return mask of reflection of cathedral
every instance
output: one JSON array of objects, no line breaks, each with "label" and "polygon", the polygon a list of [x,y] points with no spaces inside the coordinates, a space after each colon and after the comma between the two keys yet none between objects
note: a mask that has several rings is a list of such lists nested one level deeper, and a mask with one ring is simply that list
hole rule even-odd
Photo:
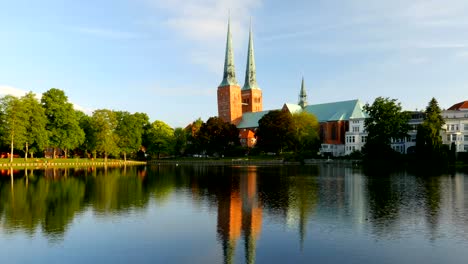
[{"label": "reflection of cathedral", "polygon": [[262,210],[259,204],[257,194],[256,167],[250,167],[247,172],[242,174],[239,178],[233,178],[220,195],[218,201],[218,222],[217,229],[219,238],[222,242],[224,263],[233,263],[237,244],[241,236],[244,243],[245,255],[245,263],[255,263],[256,240],[258,239],[261,230],[262,220]]}]

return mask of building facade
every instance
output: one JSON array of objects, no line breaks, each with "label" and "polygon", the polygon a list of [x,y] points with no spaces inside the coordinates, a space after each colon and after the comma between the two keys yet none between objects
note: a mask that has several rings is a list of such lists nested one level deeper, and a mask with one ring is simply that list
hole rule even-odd
[{"label": "building facade", "polygon": [[457,152],[468,152],[468,101],[464,101],[456,104],[441,113],[445,121],[445,125],[444,125],[441,133],[442,137],[443,143],[449,145],[451,149],[454,146]]}]

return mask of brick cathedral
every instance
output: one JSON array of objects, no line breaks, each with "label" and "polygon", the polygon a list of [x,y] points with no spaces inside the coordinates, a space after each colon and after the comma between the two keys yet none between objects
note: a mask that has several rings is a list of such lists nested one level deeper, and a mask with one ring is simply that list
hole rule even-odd
[{"label": "brick cathedral", "polygon": [[250,27],[247,61],[245,79],[242,89],[237,82],[236,77],[230,26],[230,20],[228,26],[226,48],[224,68],[223,79],[217,90],[218,110],[218,116],[226,122],[238,125],[242,119],[243,113],[255,112],[259,112],[263,110],[262,90],[257,86],[253,43],[252,28]]}]

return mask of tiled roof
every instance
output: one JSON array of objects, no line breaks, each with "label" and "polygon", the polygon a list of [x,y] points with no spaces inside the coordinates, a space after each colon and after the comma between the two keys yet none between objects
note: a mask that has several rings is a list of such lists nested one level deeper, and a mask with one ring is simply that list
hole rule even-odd
[{"label": "tiled roof", "polygon": [[[351,119],[366,118],[369,116],[363,111],[362,103],[357,99],[355,100],[344,101],[312,105],[306,106],[305,110],[309,113],[314,114],[317,118],[319,122],[338,121],[342,121]],[[242,120],[237,127],[240,128],[254,128],[258,127],[258,123],[261,118],[270,111],[264,111],[260,112],[243,113]],[[284,104],[283,109],[286,108],[290,113],[294,113],[302,111],[302,109],[299,105],[295,104],[291,104],[287,103],[289,104]]]},{"label": "tiled roof", "polygon": [[468,101],[465,101],[455,104],[449,108],[447,109],[450,110],[456,110],[461,111],[468,110]]},{"label": "tiled roof", "polygon": [[253,112],[245,113],[242,115],[242,119],[240,123],[236,127],[240,129],[245,128],[254,128],[258,127],[258,123],[260,119],[270,111],[262,111],[260,112]]},{"label": "tiled roof", "polygon": [[362,105],[358,99],[354,100],[336,102],[311,105],[306,106],[305,109],[308,113],[314,114],[317,118],[319,122],[336,121],[348,120],[351,119],[364,118],[368,117],[366,113],[362,110]]}]

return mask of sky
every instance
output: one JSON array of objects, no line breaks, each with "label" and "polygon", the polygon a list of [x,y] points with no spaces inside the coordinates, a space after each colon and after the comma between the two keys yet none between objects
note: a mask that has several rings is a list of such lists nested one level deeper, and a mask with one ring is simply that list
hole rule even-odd
[{"label": "sky", "polygon": [[378,96],[396,98],[406,110],[424,109],[431,98],[435,97],[443,109],[468,98],[468,0],[398,0],[386,1],[364,0],[179,0],[41,0],[0,0],[0,95],[11,94],[20,96],[29,90],[39,95],[51,88],[62,89],[76,108],[90,114],[97,109],[107,109],[147,113],[152,121],[161,120],[173,127],[183,127],[200,117],[204,120],[217,115],[216,90],[222,79],[228,17],[230,12],[237,79],[241,87],[244,82],[250,20],[253,26],[257,81],[263,92],[264,109],[280,109],[284,103],[297,103],[302,76],[305,80],[309,104],[314,104],[356,99],[369,104]]}]

